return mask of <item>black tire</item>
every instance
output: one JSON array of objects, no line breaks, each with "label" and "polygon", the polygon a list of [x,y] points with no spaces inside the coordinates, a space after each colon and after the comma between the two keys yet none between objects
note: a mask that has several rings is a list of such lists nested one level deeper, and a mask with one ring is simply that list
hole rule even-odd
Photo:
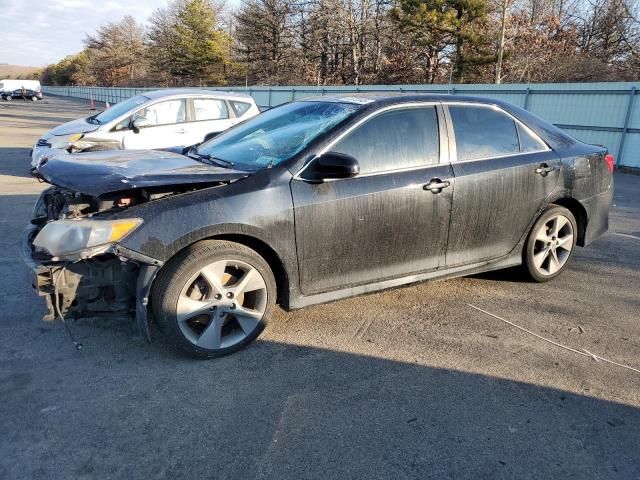
[{"label": "black tire", "polygon": [[[194,357],[204,359],[219,357],[230,354],[244,347],[257,338],[264,329],[275,305],[276,295],[276,282],[272,271],[267,262],[253,250],[243,245],[234,242],[215,240],[205,240],[188,247],[167,262],[159,274],[152,288],[151,303],[154,318],[160,329],[176,347]],[[206,266],[221,260],[234,260],[248,264],[259,272],[266,286],[266,306],[263,315],[254,331],[235,344],[225,348],[211,349],[199,347],[184,335],[178,323],[177,314],[178,299],[183,289],[190,279]]]},{"label": "black tire", "polygon": [[[543,212],[533,226],[528,236],[523,253],[523,273],[531,280],[537,282],[546,282],[552,280],[562,273],[568,264],[575,249],[578,229],[576,220],[571,211],[564,207],[556,205],[551,205]],[[567,247],[570,243],[570,249],[563,259],[562,263],[554,273],[543,273],[544,269],[537,267],[533,256],[543,248],[544,242],[536,239],[537,234],[555,217],[565,217],[568,221],[570,225],[571,235],[571,240],[565,244]],[[549,243],[553,243],[557,236],[554,236]],[[568,232],[569,226],[564,227]]]}]

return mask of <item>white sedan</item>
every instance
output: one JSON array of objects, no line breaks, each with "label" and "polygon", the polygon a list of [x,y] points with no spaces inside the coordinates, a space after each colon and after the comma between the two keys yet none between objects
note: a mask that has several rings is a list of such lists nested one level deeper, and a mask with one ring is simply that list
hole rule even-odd
[{"label": "white sedan", "polygon": [[63,124],[47,132],[34,146],[31,163],[36,168],[43,157],[49,155],[52,149],[61,149],[73,153],[87,151],[126,149],[175,149],[190,146],[204,141],[240,122],[257,115],[260,111],[251,96],[243,94],[196,89],[168,89],[146,92],[123,101],[95,115]]}]

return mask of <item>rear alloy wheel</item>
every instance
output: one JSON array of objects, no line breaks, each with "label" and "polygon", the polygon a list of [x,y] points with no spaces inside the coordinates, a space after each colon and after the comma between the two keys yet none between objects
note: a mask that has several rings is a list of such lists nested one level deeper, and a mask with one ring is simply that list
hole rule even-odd
[{"label": "rear alloy wheel", "polygon": [[553,206],[543,213],[533,227],[526,246],[525,264],[530,277],[534,280],[540,282],[551,280],[561,273],[568,261],[575,247],[577,228],[575,218],[568,209],[558,206]]},{"label": "rear alloy wheel", "polygon": [[267,263],[254,251],[242,245],[224,241],[204,241],[191,247],[163,270],[153,293],[154,315],[162,330],[182,349],[195,356],[202,358],[210,358],[229,354],[243,347],[255,339],[263,331],[275,301],[275,280]]},{"label": "rear alloy wheel", "polygon": [[32,102],[36,102],[38,99],[38,97],[36,96],[32,96],[31,98]]}]

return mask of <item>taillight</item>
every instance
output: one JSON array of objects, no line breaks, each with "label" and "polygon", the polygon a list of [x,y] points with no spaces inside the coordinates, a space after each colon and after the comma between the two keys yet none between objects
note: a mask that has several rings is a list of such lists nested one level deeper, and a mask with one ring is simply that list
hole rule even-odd
[{"label": "taillight", "polygon": [[608,154],[604,156],[605,162],[610,172],[613,173],[615,161],[614,156],[610,154]]}]

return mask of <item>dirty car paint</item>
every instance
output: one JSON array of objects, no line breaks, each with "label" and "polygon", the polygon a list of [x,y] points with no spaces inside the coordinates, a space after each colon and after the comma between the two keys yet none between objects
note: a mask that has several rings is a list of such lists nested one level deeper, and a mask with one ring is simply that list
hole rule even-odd
[{"label": "dirty car paint", "polygon": [[[144,224],[118,243],[128,260],[159,266],[186,247],[204,238],[221,238],[244,243],[267,257],[280,286],[279,301],[284,308],[295,308],[431,278],[461,275],[521,264],[523,243],[532,223],[546,206],[555,201],[575,201],[585,216],[586,233],[580,244],[587,244],[607,230],[612,178],[604,163],[605,149],[580,143],[533,115],[506,103],[485,99],[429,95],[383,96],[362,96],[359,111],[280,164],[251,173],[206,165],[182,155],[157,151],[119,151],[82,154],[82,161],[66,154],[51,158],[39,168],[42,176],[49,183],[92,196],[162,185],[202,185],[192,191],[185,191],[97,215],[111,219],[134,217],[142,219]],[[365,116],[385,107],[411,102],[434,102],[444,106],[453,101],[496,105],[524,123],[547,143],[551,150],[533,154],[456,163],[452,155],[429,167],[317,183],[296,175],[339,135]],[[424,190],[425,184],[435,177],[450,181],[450,187],[436,194]],[[552,173],[543,177],[534,172],[542,162],[554,166]],[[441,141],[452,142],[451,124],[440,131]],[[138,285],[138,292],[148,292],[149,274]],[[147,297],[136,299],[138,312],[146,306]]]}]

